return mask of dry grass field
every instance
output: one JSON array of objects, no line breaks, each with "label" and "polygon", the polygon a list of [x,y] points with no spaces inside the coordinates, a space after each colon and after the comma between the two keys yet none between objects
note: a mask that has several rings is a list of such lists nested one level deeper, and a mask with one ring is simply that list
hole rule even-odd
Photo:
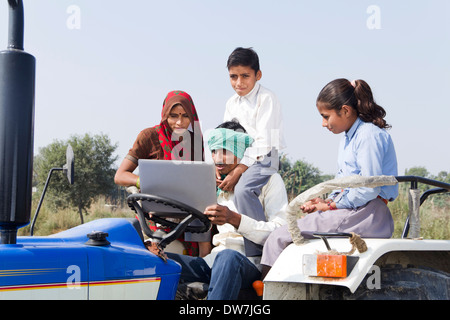
[{"label": "dry grass field", "polygon": [[[421,223],[421,237],[429,239],[450,239],[450,194],[430,196],[427,200],[421,207],[420,215]],[[34,235],[47,235],[71,228],[80,224],[80,217],[76,209],[71,209],[57,210],[46,204],[44,200],[35,225]],[[135,217],[134,212],[125,205],[116,207],[107,204],[104,198],[98,198],[93,204],[87,214],[83,214],[84,222],[102,218],[115,217]],[[406,191],[401,188],[399,197],[393,202],[389,204],[395,223],[395,228],[394,237],[397,238],[401,237],[404,223],[408,214],[408,197]],[[30,225],[19,230],[19,235],[29,235]],[[33,200],[32,219],[37,205],[37,200]]]}]

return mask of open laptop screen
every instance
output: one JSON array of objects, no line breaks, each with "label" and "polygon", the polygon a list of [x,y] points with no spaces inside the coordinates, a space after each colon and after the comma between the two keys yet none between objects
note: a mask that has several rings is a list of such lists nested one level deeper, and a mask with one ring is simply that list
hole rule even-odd
[{"label": "open laptop screen", "polygon": [[[190,206],[202,212],[208,206],[216,203],[215,164],[197,161],[185,161],[149,160],[139,159],[139,170],[141,193],[155,195],[175,200]],[[180,210],[160,204],[151,202],[144,204],[144,210],[150,212],[161,212],[173,213],[175,218]]]}]

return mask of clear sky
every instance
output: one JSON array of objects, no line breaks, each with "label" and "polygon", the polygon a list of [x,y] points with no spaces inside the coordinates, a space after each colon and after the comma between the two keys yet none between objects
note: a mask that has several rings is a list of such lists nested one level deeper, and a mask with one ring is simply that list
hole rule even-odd
[{"label": "clear sky", "polygon": [[[327,174],[335,174],[339,136],[321,127],[321,118],[315,106],[316,97],[322,87],[335,78],[364,79],[372,87],[376,101],[385,108],[396,148],[400,175],[407,168],[424,165],[431,174],[450,170],[449,124],[450,116],[450,18],[450,0],[317,0],[166,0],[162,1],[144,0],[127,1],[109,0],[24,0],[25,14],[25,51],[37,58],[35,118],[35,152],[57,139],[64,140],[75,134],[107,134],[113,143],[118,143],[119,163],[131,146],[140,130],[159,123],[162,102],[167,92],[177,89],[186,91],[192,95],[205,133],[221,123],[226,100],[234,93],[229,83],[226,62],[228,56],[237,46],[252,47],[259,53],[263,76],[260,83],[275,92],[282,104],[287,147],[284,151],[292,161],[299,160],[307,161]],[[0,50],[7,49],[7,1],[0,1]]]}]

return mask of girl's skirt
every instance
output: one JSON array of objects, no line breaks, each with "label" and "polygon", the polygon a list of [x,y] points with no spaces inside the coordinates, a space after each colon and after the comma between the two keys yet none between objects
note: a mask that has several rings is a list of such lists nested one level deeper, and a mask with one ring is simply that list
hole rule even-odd
[{"label": "girl's skirt", "polygon": [[[364,238],[390,238],[394,230],[394,224],[390,210],[382,199],[377,198],[356,209],[342,209],[323,211],[317,211],[297,220],[298,225],[300,230],[306,234],[310,234],[314,232],[353,232]],[[272,232],[266,241],[263,250],[261,264],[269,266],[272,266],[275,261],[281,253],[292,241],[291,235],[286,224]]]}]

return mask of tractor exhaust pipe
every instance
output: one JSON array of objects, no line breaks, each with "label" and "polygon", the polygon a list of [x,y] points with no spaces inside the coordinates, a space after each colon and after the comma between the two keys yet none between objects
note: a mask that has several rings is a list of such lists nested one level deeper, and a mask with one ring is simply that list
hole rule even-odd
[{"label": "tractor exhaust pipe", "polygon": [[23,5],[22,1],[12,0],[8,0],[9,6],[10,7],[9,12],[9,27],[8,44],[8,48],[11,49],[24,50],[23,44],[24,42],[24,22]]},{"label": "tractor exhaust pipe", "polygon": [[8,0],[9,8],[9,36],[7,50],[0,51],[0,238],[1,244],[16,244],[17,230],[30,222],[32,190],[33,152],[34,140],[34,105],[35,83],[35,57],[23,51],[24,17],[22,0]]}]

